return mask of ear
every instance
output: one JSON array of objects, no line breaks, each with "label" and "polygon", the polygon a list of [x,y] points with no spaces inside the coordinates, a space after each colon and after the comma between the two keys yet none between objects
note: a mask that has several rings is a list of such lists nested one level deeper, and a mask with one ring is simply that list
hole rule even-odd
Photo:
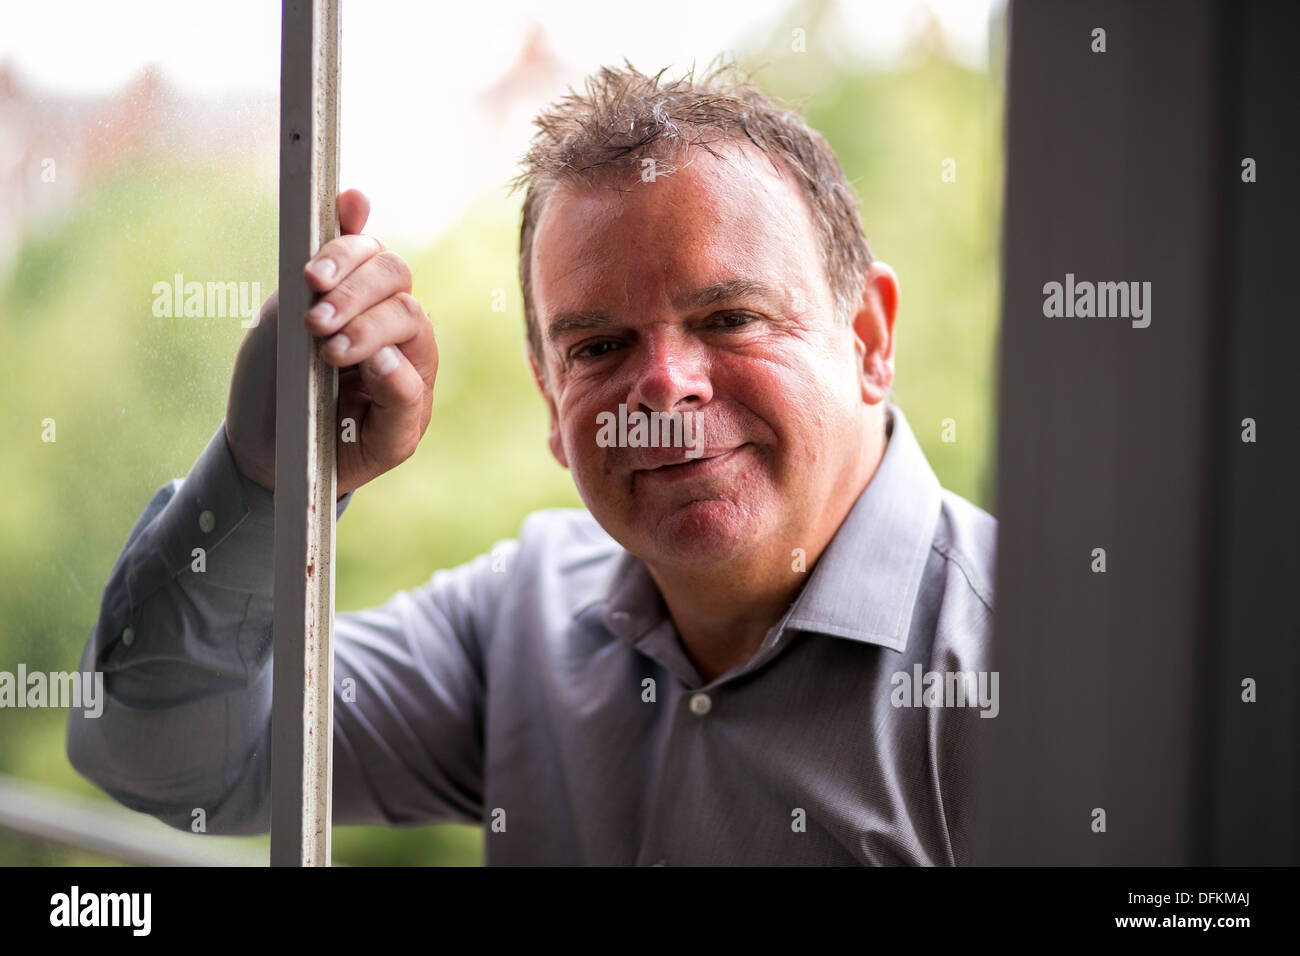
[{"label": "ear", "polygon": [[569,467],[563,445],[559,425],[557,407],[539,367],[535,356],[529,347],[527,357],[534,381],[547,405],[550,418],[549,446],[554,456],[561,466],[567,469]]},{"label": "ear", "polygon": [[861,392],[864,402],[874,405],[886,400],[892,385],[894,374],[894,329],[899,300],[898,282],[893,270],[885,263],[877,261],[867,270],[859,309],[852,322],[856,350],[858,355]]}]

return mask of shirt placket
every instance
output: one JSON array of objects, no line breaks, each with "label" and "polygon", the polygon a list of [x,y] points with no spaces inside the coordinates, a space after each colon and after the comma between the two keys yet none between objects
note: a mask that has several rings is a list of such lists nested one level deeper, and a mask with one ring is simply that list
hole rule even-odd
[{"label": "shirt placket", "polygon": [[673,687],[671,727],[653,778],[654,791],[650,801],[645,835],[636,860],[636,866],[669,866],[673,864],[673,848],[688,844],[701,836],[691,832],[701,817],[699,808],[680,806],[681,782],[688,766],[699,765],[695,752],[703,743],[718,698],[725,695],[727,685],[771,660],[788,641],[783,621],[769,630],[761,647],[745,665],[704,685],[686,656],[671,620],[666,619],[635,643],[636,648],[672,673],[677,682]]}]

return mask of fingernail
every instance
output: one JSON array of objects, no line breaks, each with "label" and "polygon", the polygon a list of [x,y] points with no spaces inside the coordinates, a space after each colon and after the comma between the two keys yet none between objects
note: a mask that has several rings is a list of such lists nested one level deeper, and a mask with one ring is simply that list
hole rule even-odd
[{"label": "fingernail", "polygon": [[323,258],[315,261],[311,264],[310,269],[314,274],[324,279],[329,279],[336,273],[337,267],[336,263],[331,258]]},{"label": "fingernail", "polygon": [[372,367],[376,375],[382,376],[387,374],[397,367],[398,363],[397,351],[392,345],[384,347],[377,352],[372,361]]},{"label": "fingernail", "polygon": [[325,344],[324,349],[332,356],[336,358],[341,357],[351,345],[350,340],[344,335],[340,333],[329,339]]},{"label": "fingernail", "polygon": [[326,301],[321,301],[311,308],[305,315],[308,320],[319,322],[326,322],[333,318],[336,311],[333,305]]}]

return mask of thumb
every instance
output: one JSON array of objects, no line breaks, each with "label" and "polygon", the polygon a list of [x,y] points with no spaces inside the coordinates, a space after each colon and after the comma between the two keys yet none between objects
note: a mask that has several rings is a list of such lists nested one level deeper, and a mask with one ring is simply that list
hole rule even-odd
[{"label": "thumb", "polygon": [[337,201],[337,207],[341,234],[359,234],[364,227],[370,213],[370,200],[358,189],[349,189],[339,194]]}]

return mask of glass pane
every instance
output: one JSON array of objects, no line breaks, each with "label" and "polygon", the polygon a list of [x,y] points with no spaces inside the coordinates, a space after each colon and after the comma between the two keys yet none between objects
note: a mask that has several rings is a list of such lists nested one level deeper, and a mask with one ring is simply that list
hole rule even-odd
[{"label": "glass pane", "polygon": [[[366,191],[373,206],[366,230],[404,257],[413,271],[415,296],[435,322],[440,358],[432,421],[414,457],[357,492],[338,528],[337,611],[370,608],[517,535],[524,516],[544,507],[583,507],[573,481],[547,448],[548,416],[527,368],[518,263],[520,196],[506,188],[530,140],[535,113],[604,64],[678,75],[729,54],[769,93],[798,106],[832,146],[858,194],[871,251],[894,267],[902,286],[895,393],[942,484],[988,509],[992,494],[1003,11],[995,0],[962,4],[663,0],[653,10],[598,2],[431,5],[393,1],[343,9],[342,184]],[[191,8],[139,3],[129,21],[102,4],[75,4],[78,32],[59,31],[38,8],[11,8],[0,42],[0,137],[14,161],[0,172],[0,343],[14,359],[0,382],[7,413],[0,421],[0,477],[11,490],[0,505],[0,671],[69,671],[76,667],[108,576],[132,526],[161,484],[187,473],[223,419],[234,357],[252,313],[275,285],[279,4],[250,2]],[[112,804],[68,764],[64,709],[0,710],[0,773]],[[483,858],[479,828],[448,825],[407,829],[338,827],[333,839],[337,863],[472,864]],[[88,853],[0,832],[0,864],[89,862]]]},{"label": "glass pane", "polygon": [[[644,72],[675,76],[729,52],[770,94],[804,103],[810,123],[826,136],[860,195],[865,230],[876,255],[893,265],[901,279],[903,310],[898,323],[896,394],[942,484],[988,509],[992,498],[1000,174],[1002,8],[999,4],[928,4],[884,4],[671,1],[646,10],[597,2],[460,4],[434,7],[372,4],[343,11],[342,184],[364,189],[374,202],[367,230],[401,253],[414,269],[414,294],[434,321],[440,356],[432,420],[415,457],[358,492],[339,527],[338,611],[379,605],[397,589],[417,587],[436,569],[456,566],[517,535],[525,515],[544,507],[583,507],[570,475],[557,465],[547,446],[548,415],[527,369],[518,261],[521,196],[506,189],[530,140],[535,113],[602,65],[621,66],[625,57]],[[366,863],[460,863],[477,859],[480,843],[461,827],[410,829],[335,828],[335,858]],[[944,440],[946,419],[954,421],[959,441]]]},{"label": "glass pane", "polygon": [[[4,144],[0,194],[0,348],[14,358],[0,382],[6,414],[0,420],[0,479],[8,490],[0,506],[0,672],[75,672],[110,571],[138,517],[159,487],[186,473],[222,423],[231,368],[246,325],[276,283],[276,231],[279,5],[246,1],[217,8],[146,1],[122,8],[87,2],[45,8],[7,3],[0,39],[0,139]],[[48,700],[45,707],[0,709],[0,773],[118,807],[70,766],[63,745],[68,712]],[[0,863],[63,863],[90,860],[83,851],[0,832]],[[155,820],[135,815],[167,836],[174,832]]]}]

